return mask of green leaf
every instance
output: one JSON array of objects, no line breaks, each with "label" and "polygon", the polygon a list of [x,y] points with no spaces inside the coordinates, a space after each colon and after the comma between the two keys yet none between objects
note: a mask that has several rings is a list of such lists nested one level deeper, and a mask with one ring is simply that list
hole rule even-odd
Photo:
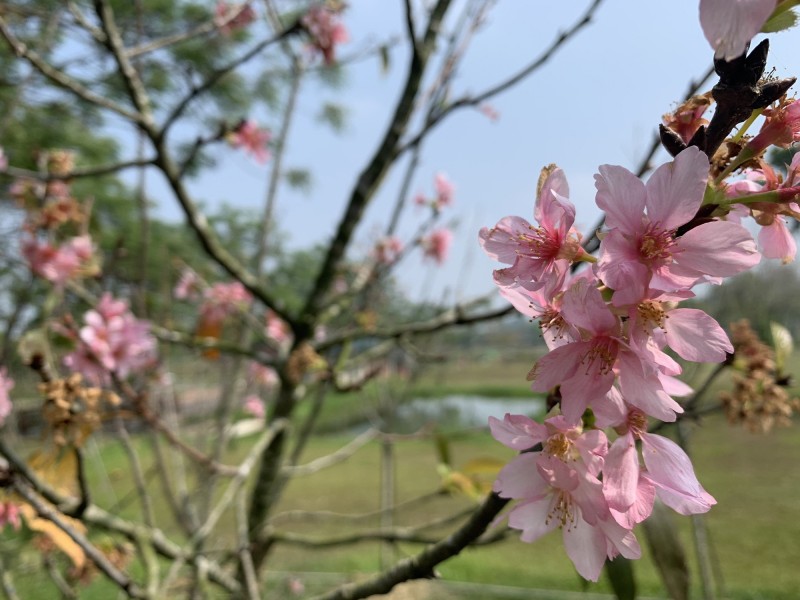
[{"label": "green leaf", "polygon": [[298,189],[306,194],[311,190],[312,184],[312,178],[310,172],[305,169],[296,168],[294,169],[289,169],[284,172],[284,176],[288,184],[293,188]]},{"label": "green leaf", "polygon": [[385,75],[389,72],[391,64],[391,58],[389,50],[389,46],[386,44],[384,44],[379,47],[379,55],[380,61],[381,73]]},{"label": "green leaf", "polygon": [[660,500],[656,499],[651,516],[643,522],[645,536],[655,564],[670,598],[674,600],[688,600],[689,594],[689,573],[685,550],[677,536],[673,515]]},{"label": "green leaf", "polygon": [[444,435],[437,432],[434,437],[435,446],[439,463],[451,467],[452,465],[452,458],[449,439]]},{"label": "green leaf", "polygon": [[605,570],[615,595],[620,600],[635,600],[637,593],[632,561],[620,555],[613,560],[605,562]]},{"label": "green leaf", "polygon": [[774,33],[787,30],[795,26],[797,23],[798,18],[796,13],[791,10],[786,10],[781,12],[777,12],[770,18],[766,21],[761,30],[764,33]]},{"label": "green leaf", "polygon": [[343,106],[333,103],[325,103],[317,117],[318,121],[328,124],[335,132],[340,133],[344,130],[346,122],[346,110]]}]

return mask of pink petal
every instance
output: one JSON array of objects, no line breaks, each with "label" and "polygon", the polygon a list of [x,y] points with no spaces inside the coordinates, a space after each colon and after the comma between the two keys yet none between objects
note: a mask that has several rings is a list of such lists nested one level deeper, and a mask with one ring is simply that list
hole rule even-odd
[{"label": "pink petal", "polygon": [[745,228],[738,224],[724,221],[715,221],[693,228],[677,240],[679,251],[676,257],[681,266],[688,267],[702,274],[723,277],[728,277],[753,267],[761,260],[753,238]]},{"label": "pink petal", "polygon": [[669,312],[664,327],[668,345],[680,356],[686,360],[694,362],[724,362],[727,353],[733,353],[733,348],[726,333],[714,319],[700,309],[675,309]]},{"label": "pink petal", "polygon": [[585,579],[592,581],[597,581],[606,559],[606,537],[599,528],[591,525],[578,516],[575,524],[572,528],[563,527],[563,538],[566,551],[579,574]]},{"label": "pink petal", "polygon": [[626,529],[632,529],[636,524],[641,522],[648,518],[652,512],[656,493],[655,486],[640,472],[639,480],[638,482],[635,502],[625,511],[617,511],[612,507],[608,507],[616,522]]},{"label": "pink petal", "polygon": [[797,250],[796,243],[793,236],[789,230],[783,217],[777,214],[774,221],[771,225],[761,227],[758,237],[758,242],[763,254],[766,258],[779,259],[784,263],[792,262],[795,258]]},{"label": "pink petal", "polygon": [[512,264],[516,261],[518,249],[520,245],[519,235],[528,234],[533,227],[525,219],[515,216],[509,216],[502,219],[492,228],[482,228],[479,233],[479,242],[486,253],[490,258],[506,264]]},{"label": "pink petal", "polygon": [[595,286],[584,280],[579,280],[570,287],[564,295],[562,303],[562,314],[569,323],[597,335],[616,333],[619,328],[619,320],[610,310],[604,301],[600,292]]},{"label": "pink petal", "polygon": [[603,491],[610,508],[620,511],[626,511],[635,501],[639,477],[639,461],[633,435],[629,432],[623,436],[619,437],[610,447],[604,466]]},{"label": "pink petal", "polygon": [[503,498],[540,498],[549,491],[548,483],[539,475],[537,461],[539,453],[525,453],[515,458],[500,471],[494,485],[494,490]]},{"label": "pink petal", "polygon": [[556,348],[537,361],[533,371],[533,380],[531,386],[532,391],[546,392],[570,377],[580,365],[582,358],[592,347],[591,342],[581,342],[572,343]]},{"label": "pink petal", "polygon": [[[613,555],[620,554],[626,558],[631,559],[637,559],[641,558],[641,549],[637,540],[633,533],[628,529],[623,527],[615,521],[609,519],[604,521],[600,521],[598,525],[615,551]],[[612,556],[611,551],[607,555]]]},{"label": "pink petal", "polygon": [[647,478],[657,485],[659,497],[669,506],[681,514],[693,514],[705,512],[716,502],[703,488],[696,477],[690,459],[677,444],[666,438],[652,434],[642,434],[643,456],[647,470]]},{"label": "pink petal", "polygon": [[672,230],[689,221],[694,217],[702,202],[708,176],[709,163],[705,154],[695,147],[689,147],[678,154],[674,160],[659,167],[647,181],[647,211],[650,222],[658,225],[661,230]]},{"label": "pink petal", "polygon": [[599,167],[599,174],[595,175],[595,185],[597,190],[596,203],[606,214],[605,220],[606,224],[610,229],[619,228],[626,233],[635,235],[643,230],[643,221],[646,199],[645,184],[631,172],[620,166],[604,165]]},{"label": "pink petal", "polygon": [[550,497],[543,498],[521,503],[520,503],[509,512],[509,526],[515,529],[523,530],[520,539],[524,542],[534,542],[545,534],[554,529],[559,525],[558,519],[548,519],[550,508]]},{"label": "pink petal", "polygon": [[492,435],[496,440],[510,448],[517,450],[524,450],[530,448],[546,439],[548,435],[547,428],[543,425],[523,415],[512,415],[507,413],[502,421],[490,416],[489,424]]},{"label": "pink petal", "polygon": [[534,211],[534,216],[537,222],[548,230],[554,230],[559,224],[566,232],[573,225],[575,217],[575,206],[568,200],[569,194],[569,188],[563,170],[557,168],[547,177],[537,198]]},{"label": "pink petal", "polygon": [[714,50],[716,58],[730,61],[742,55],[751,39],[758,33],[775,8],[777,0],[700,0],[700,22],[705,36]]}]

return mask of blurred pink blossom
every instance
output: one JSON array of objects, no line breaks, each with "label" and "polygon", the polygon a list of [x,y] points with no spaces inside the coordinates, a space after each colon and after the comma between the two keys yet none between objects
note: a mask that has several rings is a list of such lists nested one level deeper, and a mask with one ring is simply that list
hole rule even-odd
[{"label": "blurred pink blossom", "polygon": [[435,207],[438,209],[452,204],[455,187],[452,182],[448,180],[446,176],[442,173],[436,173],[434,180],[434,186],[437,194]]},{"label": "blurred pink blossom", "polygon": [[268,388],[274,387],[279,381],[276,371],[271,367],[255,362],[251,362],[248,367],[248,373],[249,379],[261,386]]},{"label": "blurred pink blossom", "polygon": [[175,298],[180,300],[193,299],[197,297],[199,293],[200,279],[197,273],[188,267],[182,270],[180,277],[174,289],[173,294]]},{"label": "blurred pink blossom", "polygon": [[15,504],[9,501],[0,502],[0,533],[8,523],[16,530],[19,530],[21,524],[19,507]]},{"label": "blurred pink blossom", "polygon": [[265,415],[265,406],[263,401],[258,395],[252,394],[245,397],[244,410],[256,418],[263,418]]},{"label": "blurred pink blossom", "polygon": [[84,316],[85,325],[79,330],[76,349],[64,357],[64,363],[69,369],[80,372],[90,381],[97,385],[109,384],[111,372],[122,379],[154,365],[156,358],[156,342],[150,333],[150,324],[135,317],[129,310],[127,302],[113,298],[109,293],[104,293],[94,309],[89,310]]},{"label": "blurred pink blossom", "polygon": [[246,152],[250,153],[257,162],[264,163],[271,157],[267,147],[272,135],[269,130],[261,128],[252,120],[244,120],[229,136],[229,140],[232,147],[237,148],[243,148]]},{"label": "blurred pink blossom", "polygon": [[72,238],[59,246],[54,245],[48,241],[34,238],[29,236],[23,237],[21,252],[27,261],[32,272],[61,288],[67,281],[77,275],[81,268],[92,259],[94,249],[89,235],[84,235]]},{"label": "blurred pink blossom", "polygon": [[201,307],[201,317],[204,322],[211,323],[219,323],[232,314],[248,307],[252,300],[252,295],[239,281],[228,283],[216,283],[204,290],[204,301]]},{"label": "blurred pink blossom", "polygon": [[397,236],[389,236],[381,239],[376,243],[374,250],[374,257],[377,262],[386,265],[391,264],[395,262],[403,250],[403,243]]},{"label": "blurred pink blossom", "polygon": [[0,370],[0,426],[2,426],[6,418],[10,413],[12,409],[12,403],[9,394],[10,390],[14,388],[14,380],[7,375],[6,367],[2,367]]},{"label": "blurred pink blossom", "polygon": [[214,22],[223,34],[228,35],[246,27],[256,19],[256,14],[249,1],[243,4],[231,4],[223,0],[218,0],[215,10]]},{"label": "blurred pink blossom", "polygon": [[336,45],[349,42],[349,36],[346,27],[339,21],[337,13],[319,4],[311,7],[301,19],[301,23],[311,37],[313,48],[321,54],[326,65],[334,64]]},{"label": "blurred pink blossom", "polygon": [[433,231],[420,241],[425,257],[431,258],[439,264],[443,264],[447,257],[453,238],[453,233],[448,229],[444,228]]},{"label": "blurred pink blossom", "polygon": [[500,116],[498,111],[492,106],[488,104],[484,103],[478,107],[480,112],[490,120],[494,122],[498,121]]}]

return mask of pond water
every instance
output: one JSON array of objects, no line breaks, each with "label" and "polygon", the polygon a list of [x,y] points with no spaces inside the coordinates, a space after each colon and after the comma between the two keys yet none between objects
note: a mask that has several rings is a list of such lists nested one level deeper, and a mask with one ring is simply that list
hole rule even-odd
[{"label": "pond water", "polygon": [[505,413],[522,414],[529,416],[541,415],[544,410],[544,401],[540,398],[523,399],[519,398],[499,398],[465,395],[450,395],[440,398],[416,398],[399,406],[391,427],[396,431],[412,431],[432,422],[441,427],[452,428],[480,427],[487,426],[489,415],[502,419]]}]

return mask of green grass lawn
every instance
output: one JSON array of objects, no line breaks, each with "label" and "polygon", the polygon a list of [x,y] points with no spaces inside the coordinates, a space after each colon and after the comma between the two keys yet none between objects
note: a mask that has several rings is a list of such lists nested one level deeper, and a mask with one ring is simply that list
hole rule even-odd
[{"label": "green grass lawn", "polygon": [[[691,452],[700,480],[719,502],[706,517],[728,597],[737,600],[787,600],[797,598],[800,582],[800,433],[796,427],[758,436],[728,425],[719,414],[692,425]],[[522,544],[513,534],[499,544],[469,549],[437,568],[443,581],[577,591],[584,588],[564,552],[559,533],[553,533],[534,544]],[[269,558],[268,597],[284,597],[287,573],[327,573],[331,575],[302,575],[309,593],[323,591],[341,578],[358,578],[421,550],[421,545],[362,542],[352,546],[317,549],[278,544]],[[359,514],[377,510],[380,505],[380,443],[373,442],[339,465],[290,482],[275,513],[298,510]],[[94,501],[128,519],[140,519],[141,509],[131,492],[130,469],[121,444],[110,435],[100,435],[85,449]],[[448,365],[421,378],[416,389],[452,393],[485,393],[486,388],[501,391],[498,396],[530,394],[524,375],[531,365],[521,360],[473,365]],[[430,438],[398,442],[395,448],[395,498],[399,502],[438,490],[442,479],[437,471],[437,454]],[[473,459],[489,457],[506,461],[515,454],[491,439],[486,431],[470,431],[451,435],[450,447],[454,469],[459,469]],[[355,522],[341,519],[277,521],[277,530],[327,538],[378,528],[378,517]],[[393,524],[401,527],[432,520],[470,506],[474,501],[463,495],[442,494],[412,509],[398,511]],[[337,422],[346,423],[356,411],[374,411],[379,403],[379,389],[367,389],[358,396],[332,396],[323,414],[330,430]],[[22,598],[55,598],[59,596],[40,574],[40,558],[26,554],[26,576],[16,578]],[[637,532],[647,555],[633,565],[642,595],[666,597],[655,570],[648,557],[643,532]],[[341,432],[315,436],[303,454],[301,463],[330,453],[347,443],[351,437]],[[179,543],[183,535],[173,522],[155,475],[149,479],[160,527]],[[688,518],[675,515],[675,527],[689,554],[695,598],[699,585]],[[208,547],[217,548],[229,544],[234,527],[232,515],[225,515]],[[148,435],[134,436],[136,451],[147,473],[154,456]],[[441,593],[442,598],[472,597],[493,600],[493,596],[477,587],[473,595],[462,588]],[[107,599],[110,588],[101,578],[80,597]],[[249,440],[237,440],[226,460],[232,464],[247,452]],[[588,587],[591,591],[611,593],[604,579]],[[0,549],[11,547],[9,528],[0,539]],[[202,439],[204,428],[196,425],[187,438]],[[193,487],[202,475],[190,469],[189,482]],[[443,535],[453,527],[430,530],[430,534]],[[141,566],[133,563],[132,573],[141,573]]]}]

